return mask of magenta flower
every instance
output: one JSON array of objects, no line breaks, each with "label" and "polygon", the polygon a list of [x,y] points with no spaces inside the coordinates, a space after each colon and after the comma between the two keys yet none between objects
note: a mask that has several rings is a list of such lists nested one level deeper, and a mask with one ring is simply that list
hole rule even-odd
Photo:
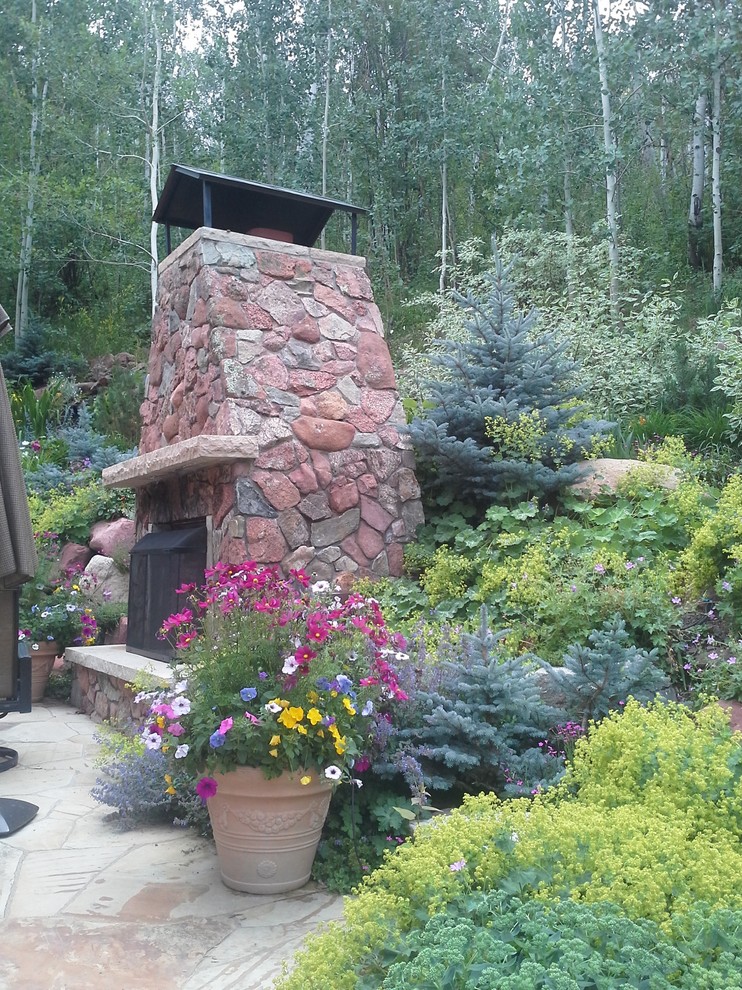
[{"label": "magenta flower", "polygon": [[460,872],[466,868],[466,860],[463,858],[451,864],[449,868],[451,872]]},{"label": "magenta flower", "polygon": [[232,716],[222,720],[219,729],[219,733],[224,736],[233,726],[233,720]]},{"label": "magenta flower", "polygon": [[204,803],[217,793],[217,783],[212,777],[203,777],[196,783],[196,792],[200,798]]}]

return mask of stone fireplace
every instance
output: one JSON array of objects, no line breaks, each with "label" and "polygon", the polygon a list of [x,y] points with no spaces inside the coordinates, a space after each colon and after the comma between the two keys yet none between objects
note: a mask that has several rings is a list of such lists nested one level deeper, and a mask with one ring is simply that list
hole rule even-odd
[{"label": "stone fireplace", "polygon": [[312,246],[201,226],[161,263],[138,456],[104,471],[106,485],[136,488],[137,535],[176,528],[195,520],[206,525],[206,563],[252,560],[288,569],[302,567],[316,579],[401,575],[404,544],[412,539],[423,518],[411,444],[402,430],[404,417],[378,307],[361,257],[319,250]]}]

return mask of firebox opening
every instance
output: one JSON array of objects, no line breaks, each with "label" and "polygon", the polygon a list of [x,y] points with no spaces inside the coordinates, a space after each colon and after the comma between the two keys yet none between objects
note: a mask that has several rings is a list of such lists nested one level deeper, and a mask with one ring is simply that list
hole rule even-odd
[{"label": "firebox opening", "polygon": [[158,639],[157,633],[168,616],[183,609],[186,603],[183,595],[176,594],[176,589],[186,583],[202,584],[207,560],[207,532],[206,521],[202,519],[182,522],[168,528],[146,534],[131,550],[127,639],[127,652],[168,662],[176,652],[168,642]]}]

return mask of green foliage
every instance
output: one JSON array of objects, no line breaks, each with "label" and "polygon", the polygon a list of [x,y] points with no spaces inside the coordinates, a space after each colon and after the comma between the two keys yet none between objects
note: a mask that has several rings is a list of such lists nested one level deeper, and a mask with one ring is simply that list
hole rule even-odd
[{"label": "green foliage", "polygon": [[585,728],[591,720],[603,718],[610,711],[624,705],[629,696],[642,700],[652,699],[658,691],[668,686],[667,676],[656,667],[657,651],[647,652],[632,645],[623,620],[616,616],[588,635],[589,646],[571,644],[563,658],[563,666],[557,667],[543,661],[539,661],[553,683],[570,718],[578,719]]},{"label": "green foliage", "polygon": [[78,390],[73,382],[53,376],[42,390],[37,391],[29,380],[21,381],[10,390],[9,395],[12,415],[17,434],[20,439],[32,440],[46,437],[51,427],[59,425],[70,401]]},{"label": "green foliage", "polygon": [[99,392],[94,399],[92,411],[92,426],[96,431],[116,440],[124,449],[138,445],[141,428],[140,407],[144,391],[144,373],[117,366],[111,369],[110,381],[107,387]]},{"label": "green foliage", "polygon": [[742,475],[733,475],[722,490],[714,510],[708,513],[705,519],[693,535],[689,547],[681,554],[679,562],[680,572],[679,579],[695,591],[702,593],[708,589],[731,568],[742,562]]},{"label": "green foliage", "polygon": [[523,658],[505,659],[500,655],[499,637],[490,630],[487,609],[482,607],[478,631],[460,636],[461,660],[441,663],[433,670],[434,687],[428,688],[423,684],[412,693],[409,711],[401,712],[404,722],[397,735],[404,749],[420,758],[426,781],[432,789],[474,793],[485,790],[516,794],[529,793],[557,779],[561,772],[561,764],[550,757],[540,747],[547,732],[558,720],[558,713],[543,703],[538,686]]},{"label": "green foliage", "polygon": [[74,379],[84,373],[85,363],[64,349],[58,350],[48,345],[49,328],[38,323],[29,327],[28,331],[9,354],[4,355],[2,360],[4,374],[9,384],[28,382],[34,388],[42,387],[55,378]]},{"label": "green foliage", "polygon": [[684,930],[670,938],[648,919],[630,920],[614,903],[586,904],[564,901],[553,904],[515,898],[503,891],[462,893],[444,911],[375,952],[358,967],[358,990],[406,990],[412,986],[441,990],[567,990],[623,990],[627,987],[651,987],[655,990],[699,990],[723,987],[729,990],[742,987],[737,960],[742,950],[742,912],[693,911]]},{"label": "green foliage", "polygon": [[34,532],[56,533],[62,543],[68,542],[87,543],[94,522],[129,516],[133,508],[132,493],[126,490],[106,490],[99,478],[89,472],[79,476],[78,486],[71,490],[61,488],[41,493],[29,492],[29,504]]},{"label": "green foliage", "polygon": [[515,502],[525,497],[553,494],[575,477],[574,463],[585,457],[593,438],[610,425],[584,418],[584,410],[572,405],[577,394],[567,381],[575,368],[564,356],[564,347],[553,334],[535,335],[536,312],[517,314],[506,270],[495,257],[495,273],[488,278],[484,295],[453,296],[468,315],[465,339],[442,341],[440,352],[433,355],[432,364],[440,370],[437,379],[426,382],[426,397],[432,402],[408,425],[430,492],[466,488],[468,502],[483,511],[494,501]]},{"label": "green foliage", "polygon": [[337,789],[333,795],[312,871],[313,877],[326,885],[329,889],[347,893],[361,882],[363,878],[380,865],[386,852],[396,848],[408,838],[408,823],[399,810],[411,809],[409,796],[365,774],[362,789],[351,787]]},{"label": "green foliage", "polygon": [[[318,986],[355,990],[358,976],[384,958],[383,950],[424,929],[429,919],[450,909],[450,921],[461,917],[461,894],[487,897],[500,889],[507,895],[506,912],[526,901],[530,909],[573,910],[564,899],[583,904],[598,915],[615,911],[640,925],[651,921],[676,948],[710,965],[720,959],[737,924],[718,918],[719,939],[714,941],[715,921],[706,920],[712,911],[742,911],[742,897],[737,880],[742,861],[739,845],[740,751],[720,710],[692,715],[680,706],[653,704],[645,709],[632,700],[624,712],[605,719],[577,748],[574,765],[561,785],[533,801],[518,799],[501,802],[491,794],[465,798],[462,807],[420,829],[364,883],[357,898],[347,903],[345,921],[310,939],[290,975],[277,983],[278,990],[311,990]],[[704,980],[699,969],[692,976]]]}]

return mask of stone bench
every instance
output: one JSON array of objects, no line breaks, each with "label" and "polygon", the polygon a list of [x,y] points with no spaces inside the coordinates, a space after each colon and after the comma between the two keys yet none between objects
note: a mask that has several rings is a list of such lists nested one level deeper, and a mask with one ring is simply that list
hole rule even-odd
[{"label": "stone bench", "polygon": [[65,653],[65,660],[72,665],[73,675],[71,702],[78,709],[97,721],[119,724],[133,723],[140,725],[145,721],[149,705],[145,703],[135,703],[136,692],[129,685],[143,674],[150,675],[161,682],[170,682],[171,670],[167,663],[127,652],[123,645],[104,645],[88,647],[68,647]]}]

